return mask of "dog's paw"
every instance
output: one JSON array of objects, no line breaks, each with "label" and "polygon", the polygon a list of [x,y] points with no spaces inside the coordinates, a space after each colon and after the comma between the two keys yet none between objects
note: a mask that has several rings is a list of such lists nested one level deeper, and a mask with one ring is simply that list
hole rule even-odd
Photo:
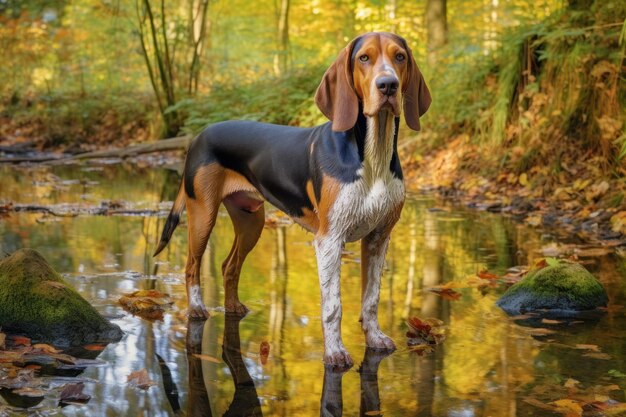
[{"label": "dog's paw", "polygon": [[390,351],[396,350],[396,346],[392,339],[387,336],[379,330],[370,332],[366,336],[366,345],[371,348]]},{"label": "dog's paw", "polygon": [[352,367],[354,363],[349,354],[343,347],[340,347],[334,351],[330,352],[326,352],[324,356],[324,362],[326,365],[338,370],[346,370]]},{"label": "dog's paw", "polygon": [[205,320],[209,318],[209,313],[206,308],[203,304],[197,305],[190,305],[188,311],[188,315],[189,319],[196,320]]}]

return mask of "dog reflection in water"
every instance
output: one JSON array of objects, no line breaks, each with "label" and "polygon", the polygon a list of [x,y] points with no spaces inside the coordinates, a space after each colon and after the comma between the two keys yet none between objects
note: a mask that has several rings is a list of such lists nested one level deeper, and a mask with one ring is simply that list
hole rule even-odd
[{"label": "dog reflection in water", "polygon": [[[262,416],[261,406],[255,386],[242,358],[240,346],[239,323],[242,317],[226,313],[222,349],[222,358],[229,368],[235,387],[235,392],[232,402],[223,416],[228,417],[253,417]],[[203,374],[201,354],[202,348],[203,329],[206,322],[195,320],[189,320],[186,344],[188,361],[189,385],[188,416],[199,417],[212,416],[211,408]]]},{"label": "dog reflection in water", "polygon": [[[240,346],[239,323],[242,317],[226,313],[222,349],[222,358],[228,367],[235,386],[235,392],[232,402],[223,416],[230,417],[253,417],[262,416],[261,406],[253,380],[248,371],[243,360]],[[212,416],[211,406],[204,378],[201,358],[204,321],[189,320],[187,337],[186,341],[189,378],[189,395],[186,415],[196,417],[207,417]],[[361,398],[359,415],[375,416],[374,412],[380,410],[380,403],[377,374],[380,362],[391,353],[367,348],[361,365],[359,369],[361,385]],[[343,414],[342,388],[342,377],[344,372],[339,371],[330,366],[325,365],[323,388],[320,405],[320,417],[337,417]],[[179,411],[177,397],[174,405],[170,397],[170,401],[175,411]]]}]

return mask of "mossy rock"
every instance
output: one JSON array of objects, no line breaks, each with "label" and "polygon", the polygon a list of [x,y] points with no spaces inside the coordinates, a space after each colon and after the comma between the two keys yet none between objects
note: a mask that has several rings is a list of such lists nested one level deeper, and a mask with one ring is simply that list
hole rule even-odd
[{"label": "mossy rock", "polygon": [[497,301],[497,305],[509,314],[516,314],[538,310],[556,310],[564,312],[576,312],[592,310],[607,305],[608,298],[605,290],[595,277],[582,266],[578,264],[560,262],[555,265],[551,265],[537,270],[531,271],[519,282],[514,285]]},{"label": "mossy rock", "polygon": [[3,331],[25,335],[37,342],[48,343],[60,347],[77,346],[95,342],[110,342],[119,340],[124,335],[118,326],[107,321],[50,266],[40,253],[31,249],[20,249],[0,262],[0,326]]}]

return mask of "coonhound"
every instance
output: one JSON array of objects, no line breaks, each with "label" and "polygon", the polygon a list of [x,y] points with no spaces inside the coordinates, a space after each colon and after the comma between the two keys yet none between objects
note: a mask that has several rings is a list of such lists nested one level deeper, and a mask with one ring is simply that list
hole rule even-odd
[{"label": "coonhound", "polygon": [[380,330],[377,315],[383,265],[391,230],[399,218],[405,197],[402,169],[397,152],[399,117],[403,110],[407,126],[415,131],[420,129],[419,117],[427,111],[432,98],[405,39],[391,33],[373,32],[358,37],[349,43],[325,73],[315,96],[316,104],[330,122],[309,129],[245,121],[225,121],[208,126],[189,146],[181,186],[165,225],[155,256],[167,245],[185,207],[188,214],[188,255],[185,274],[190,317],[203,319],[209,317],[200,293],[200,264],[221,203],[225,206],[234,226],[235,238],[231,251],[222,266],[226,311],[244,314],[248,311],[238,298],[238,283],[243,262],[257,242],[264,227],[264,202],[268,201],[313,234],[321,292],[322,320],[326,363],[341,368],[351,367],[353,363],[342,342],[341,331],[340,269],[342,249],[345,243],[361,240],[362,309],[360,319],[368,347],[395,350],[394,342]]}]

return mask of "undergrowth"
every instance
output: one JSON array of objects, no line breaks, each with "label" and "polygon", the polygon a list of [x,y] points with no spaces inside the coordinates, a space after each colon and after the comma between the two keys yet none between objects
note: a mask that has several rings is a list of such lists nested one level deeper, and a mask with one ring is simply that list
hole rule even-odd
[{"label": "undergrowth", "polygon": [[433,88],[438,94],[438,99],[432,110],[438,120],[431,124],[436,131],[431,145],[440,146],[449,138],[460,133],[468,133],[474,143],[486,148],[493,148],[497,152],[489,152],[493,162],[512,168],[519,173],[538,163],[551,164],[557,162],[556,153],[601,158],[605,173],[621,169],[626,155],[626,136],[624,129],[626,101],[625,76],[621,70],[626,56],[625,33],[626,3],[601,0],[596,0],[589,11],[574,11],[566,9],[542,23],[516,29],[504,34],[501,49],[489,57],[481,56],[459,65],[448,65],[443,72],[434,76]]}]

